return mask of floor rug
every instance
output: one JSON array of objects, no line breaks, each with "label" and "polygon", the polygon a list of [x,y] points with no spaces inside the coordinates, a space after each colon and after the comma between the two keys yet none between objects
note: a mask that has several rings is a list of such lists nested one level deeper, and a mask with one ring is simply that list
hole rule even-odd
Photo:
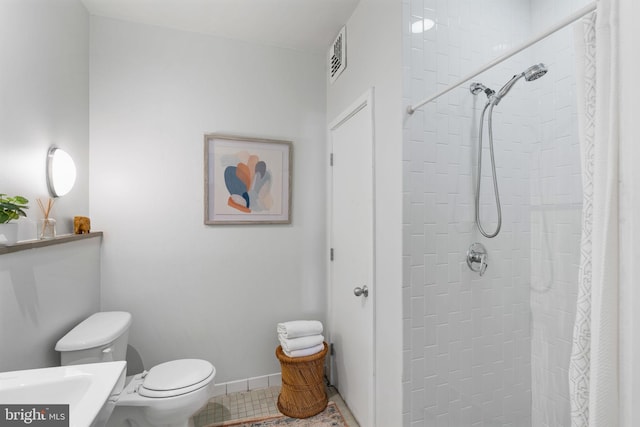
[{"label": "floor rug", "polygon": [[329,402],[326,409],[322,412],[314,416],[303,419],[292,418],[282,415],[241,420],[227,421],[223,423],[212,424],[208,427],[269,427],[276,426],[299,427],[348,427],[340,411],[334,402]]}]

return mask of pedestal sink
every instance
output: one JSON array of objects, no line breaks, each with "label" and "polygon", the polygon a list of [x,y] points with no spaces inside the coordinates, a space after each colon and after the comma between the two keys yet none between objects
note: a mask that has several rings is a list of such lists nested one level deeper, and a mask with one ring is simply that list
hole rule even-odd
[{"label": "pedestal sink", "polygon": [[[63,404],[69,404],[69,427],[103,427],[114,409],[117,396],[122,390],[125,383],[126,362],[122,361],[56,367],[6,372],[0,373],[0,405],[23,405],[25,413],[36,406]],[[0,415],[0,421],[4,420],[7,415],[3,409]]]}]

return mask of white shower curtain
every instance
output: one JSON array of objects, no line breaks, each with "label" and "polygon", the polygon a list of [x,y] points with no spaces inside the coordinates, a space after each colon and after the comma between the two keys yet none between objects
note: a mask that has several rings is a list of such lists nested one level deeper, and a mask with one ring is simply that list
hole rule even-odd
[{"label": "white shower curtain", "polygon": [[617,0],[597,1],[597,12],[579,24],[576,30],[578,113],[580,130],[583,183],[583,225],[577,311],[569,373],[572,427],[617,427],[619,423],[618,369],[619,355],[618,294],[619,290],[618,213],[619,136],[618,131],[618,32]]}]

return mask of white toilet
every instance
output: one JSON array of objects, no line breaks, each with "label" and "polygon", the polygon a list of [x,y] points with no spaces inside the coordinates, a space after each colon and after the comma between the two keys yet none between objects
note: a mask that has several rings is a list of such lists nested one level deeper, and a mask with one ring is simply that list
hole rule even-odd
[{"label": "white toilet", "polygon": [[[127,378],[127,384],[115,403],[116,407],[107,423],[107,427],[155,427],[159,426],[182,427],[189,426],[190,417],[205,405],[213,394],[215,367],[207,361],[196,359],[181,359],[160,364],[140,374]],[[89,317],[79,324],[57,342],[55,349],[60,352],[62,365],[68,365],[125,360],[129,329],[132,317],[128,312],[99,312]]]}]

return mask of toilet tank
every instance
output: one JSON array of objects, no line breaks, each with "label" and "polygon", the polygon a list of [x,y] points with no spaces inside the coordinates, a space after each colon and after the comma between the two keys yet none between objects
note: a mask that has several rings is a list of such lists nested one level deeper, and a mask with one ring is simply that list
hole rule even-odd
[{"label": "toilet tank", "polygon": [[129,312],[101,312],[93,314],[76,326],[58,341],[55,348],[61,355],[61,365],[67,365],[91,363],[125,360],[128,340],[128,335],[132,317]]}]

